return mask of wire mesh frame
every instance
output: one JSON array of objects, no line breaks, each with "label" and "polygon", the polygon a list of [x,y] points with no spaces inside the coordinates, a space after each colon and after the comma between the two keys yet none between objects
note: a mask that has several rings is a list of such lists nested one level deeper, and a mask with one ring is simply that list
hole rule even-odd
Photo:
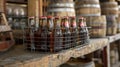
[{"label": "wire mesh frame", "polygon": [[[23,38],[25,48],[28,49],[28,48],[32,50],[30,51],[41,50],[41,48],[39,47],[41,47],[41,43],[45,41],[43,40],[46,39],[45,43],[46,41],[46,45],[42,45],[44,47],[45,47],[47,48],[42,50],[50,52],[50,48],[51,48],[49,44],[48,43],[50,42],[48,37],[41,37],[44,39],[42,40],[40,35],[36,37],[35,35],[36,33],[35,32],[35,28],[34,27],[30,27],[28,28],[23,28],[24,33]],[[71,48],[78,46],[80,46],[81,44],[81,46],[85,45],[89,43],[89,33],[85,34],[81,33],[78,33],[78,36],[74,36],[73,34],[73,36],[71,35],[68,37],[56,37],[54,38],[65,40],[63,39],[68,38],[71,40],[63,41],[62,42],[65,46],[61,45],[63,46],[60,46],[56,45],[57,44],[61,42],[57,41],[59,42],[56,41],[56,43],[56,44],[55,44],[53,42],[54,46],[53,52],[56,52],[55,50],[57,49],[55,48],[62,48],[59,50],[58,51],[66,49]],[[76,42],[71,39],[74,39],[77,38],[76,41]],[[26,29],[29,29],[29,33],[28,30],[26,33]],[[29,34],[29,36],[25,36],[27,35],[28,32]],[[63,43],[66,43],[67,42],[66,46],[65,44]],[[73,31],[71,34],[74,33]],[[87,28],[86,26],[85,28]],[[63,34],[64,36],[64,33]]]}]

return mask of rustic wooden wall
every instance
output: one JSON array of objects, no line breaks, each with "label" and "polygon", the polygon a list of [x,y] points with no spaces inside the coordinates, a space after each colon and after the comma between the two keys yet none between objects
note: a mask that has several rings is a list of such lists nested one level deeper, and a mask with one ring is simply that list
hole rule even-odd
[{"label": "rustic wooden wall", "polygon": [[41,17],[43,13],[42,12],[42,0],[28,0],[28,15],[29,17],[34,16],[39,17],[40,15]]},{"label": "rustic wooden wall", "polygon": [[5,0],[0,0],[0,11],[5,12]]}]

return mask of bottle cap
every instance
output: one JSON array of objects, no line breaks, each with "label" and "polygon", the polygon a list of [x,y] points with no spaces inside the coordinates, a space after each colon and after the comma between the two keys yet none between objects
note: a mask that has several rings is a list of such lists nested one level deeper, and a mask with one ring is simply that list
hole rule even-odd
[{"label": "bottle cap", "polygon": [[55,16],[55,19],[60,19],[60,17],[59,16]]},{"label": "bottle cap", "polygon": [[47,19],[47,17],[45,16],[40,16],[40,19]]},{"label": "bottle cap", "polygon": [[48,19],[52,19],[54,17],[52,16],[47,16]]}]

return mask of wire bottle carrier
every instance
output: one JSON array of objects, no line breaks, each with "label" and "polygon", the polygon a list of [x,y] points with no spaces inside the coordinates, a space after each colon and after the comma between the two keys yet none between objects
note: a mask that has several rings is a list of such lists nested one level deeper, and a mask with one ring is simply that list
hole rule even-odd
[{"label": "wire bottle carrier", "polygon": [[23,35],[25,39],[24,40],[24,44],[27,50],[28,49],[32,50],[37,51],[54,52],[55,52],[71,48],[78,46],[82,46],[89,43],[89,32],[88,32],[85,20],[82,16],[82,18],[79,18],[79,22],[77,26],[76,19],[75,17],[65,17],[59,18],[61,17],[55,17],[49,16],[47,17],[40,17],[39,23],[38,21],[37,23],[35,17],[29,18],[29,25],[27,26],[30,26],[23,29],[25,29],[24,31],[24,35]]}]

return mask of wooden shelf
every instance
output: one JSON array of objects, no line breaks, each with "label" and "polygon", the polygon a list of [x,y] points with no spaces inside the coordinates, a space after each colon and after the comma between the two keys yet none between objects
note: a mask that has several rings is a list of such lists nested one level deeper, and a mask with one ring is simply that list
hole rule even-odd
[{"label": "wooden shelf", "polygon": [[[82,48],[79,46],[75,48],[70,49],[62,51],[58,53],[53,54],[49,53],[45,53],[37,52],[38,53],[32,52],[34,53],[25,51],[24,50],[23,46],[16,46],[15,49],[11,50],[10,52],[5,54],[4,56],[4,54],[0,56],[1,57],[0,60],[4,60],[2,61],[0,61],[0,66],[6,66],[10,67],[9,66],[13,67],[14,66],[19,67],[24,66],[22,67],[27,67],[31,66],[29,67],[35,67],[33,66],[38,67],[36,66],[42,67],[46,67],[50,66],[51,67],[55,67],[60,65],[64,63],[70,59],[72,57],[76,57],[74,58],[78,57],[88,54],[104,47],[108,45],[108,41],[109,42],[107,38],[102,38],[98,39],[91,39],[90,44],[83,47]],[[17,54],[14,54],[15,53]]]},{"label": "wooden shelf", "polygon": [[14,47],[15,48],[11,50],[4,54],[1,54],[0,59],[0,66],[4,66],[2,67],[6,66],[15,67],[13,66],[18,67],[38,67],[36,66],[43,67],[55,67],[60,65],[64,63],[70,59],[71,57],[75,57],[74,58],[82,56],[93,52],[97,50],[102,49],[105,47],[109,46],[109,44],[120,39],[120,34],[116,34],[118,35],[111,36],[105,37],[107,38],[102,38],[92,39],[90,40],[90,44],[83,47],[80,47],[80,46],[66,50],[60,51],[62,52],[55,53],[51,53],[39,52],[35,52],[25,51],[23,46],[22,45],[18,45]]},{"label": "wooden shelf", "polygon": [[115,34],[117,35],[109,36],[108,37],[110,43],[111,43],[116,41],[120,39],[120,34]]}]

